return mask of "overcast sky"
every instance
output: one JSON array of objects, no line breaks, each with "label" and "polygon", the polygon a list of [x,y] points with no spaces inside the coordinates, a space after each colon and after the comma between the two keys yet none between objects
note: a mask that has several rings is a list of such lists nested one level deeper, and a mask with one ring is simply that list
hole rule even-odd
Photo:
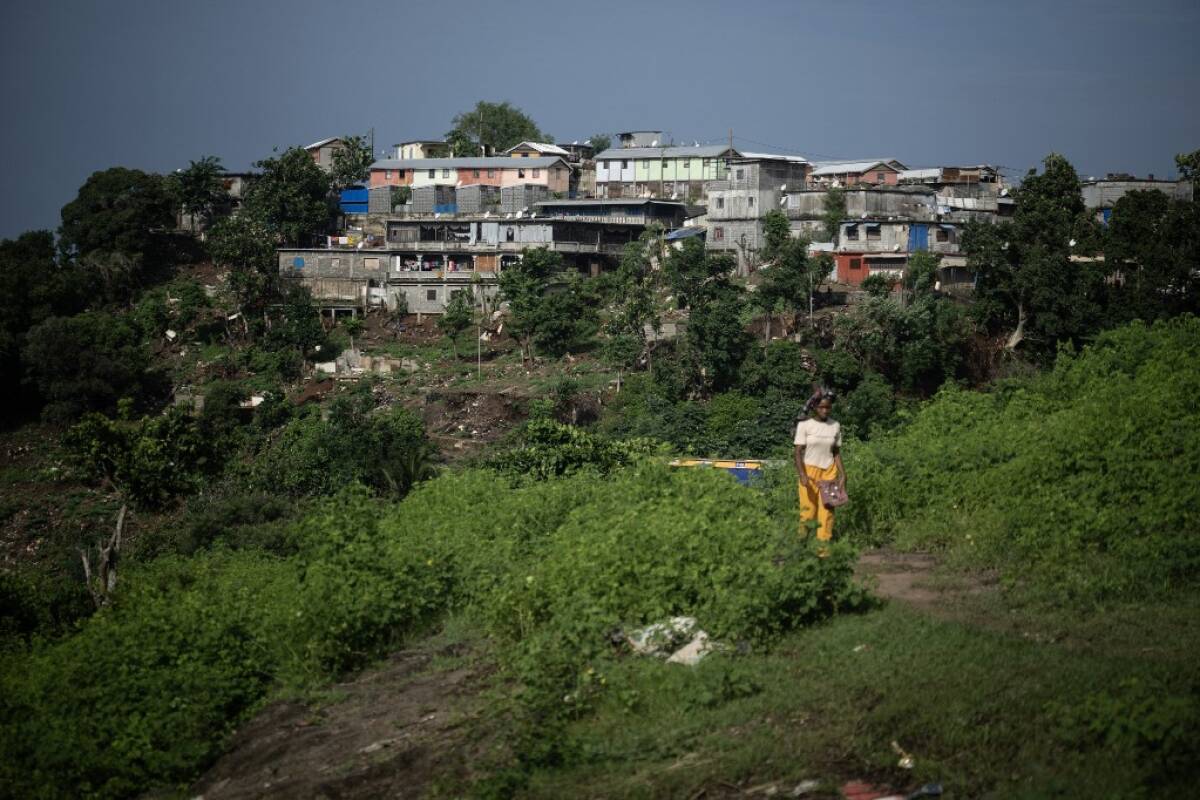
[{"label": "overcast sky", "polygon": [[620,2],[353,2],[59,0],[7,5],[0,31],[4,114],[0,237],[59,225],[59,211],[91,172],[116,165],[166,172],[211,153],[236,171],[284,146],[374,128],[377,151],[404,139],[442,136],[454,114],[482,99],[512,101],[561,142],[627,129],[662,129],[680,142],[725,140],[731,127],[739,149],[799,152],[812,158],[896,157],[910,166],[988,162],[1022,172],[1053,150],[1066,154],[1083,176],[1115,171],[1174,175],[1173,154],[1200,148],[1200,2],[1158,0],[1009,0],[1005,3],[940,0],[895,0]]}]

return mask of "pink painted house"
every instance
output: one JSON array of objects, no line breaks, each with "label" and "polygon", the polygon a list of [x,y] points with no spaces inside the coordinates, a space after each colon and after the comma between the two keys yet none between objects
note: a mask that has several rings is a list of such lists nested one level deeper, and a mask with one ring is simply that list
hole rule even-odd
[{"label": "pink painted house", "polygon": [[908,169],[904,164],[894,159],[885,160],[867,160],[852,162],[814,162],[810,180],[814,186],[850,186],[862,184],[879,185],[895,185],[899,183],[901,171]]},{"label": "pink painted house", "polygon": [[522,184],[535,184],[544,186],[552,193],[568,193],[572,169],[563,157],[556,156],[515,158],[511,157],[486,157],[407,159],[385,159],[375,162],[370,169],[370,187],[439,185],[458,186],[478,184],[497,186],[508,186]]}]

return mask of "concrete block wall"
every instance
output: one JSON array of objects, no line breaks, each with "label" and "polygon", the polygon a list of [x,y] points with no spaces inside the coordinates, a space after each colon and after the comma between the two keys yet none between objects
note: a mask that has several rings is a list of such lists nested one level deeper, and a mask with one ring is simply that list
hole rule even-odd
[{"label": "concrete block wall", "polygon": [[388,308],[395,308],[397,295],[404,295],[409,313],[442,313],[455,292],[467,292],[469,297],[475,298],[474,292],[482,291],[489,308],[495,307],[498,288],[494,281],[482,284],[477,290],[467,283],[459,282],[443,282],[402,283],[387,286]]}]

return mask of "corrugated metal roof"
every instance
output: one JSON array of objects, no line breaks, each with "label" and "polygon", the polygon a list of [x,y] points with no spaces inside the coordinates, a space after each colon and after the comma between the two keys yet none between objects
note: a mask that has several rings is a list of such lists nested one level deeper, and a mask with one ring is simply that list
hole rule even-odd
[{"label": "corrugated metal roof", "polygon": [[536,202],[535,205],[540,206],[552,205],[561,206],[615,205],[620,206],[642,205],[652,203],[663,205],[686,207],[686,203],[654,198],[582,198],[578,199],[548,200]]},{"label": "corrugated metal roof", "polygon": [[732,153],[736,156],[740,155],[739,151],[730,148],[726,145],[698,146],[687,146],[628,148],[610,148],[596,155],[596,160],[629,160],[659,158],[667,159],[674,158],[707,158],[720,157],[727,153]]},{"label": "corrugated metal roof", "polygon": [[816,176],[866,172],[878,165],[882,164],[894,169],[892,163],[900,163],[894,159],[874,159],[868,160],[837,162],[813,162],[815,168],[812,174]]},{"label": "corrugated metal roof", "polygon": [[566,167],[564,159],[558,156],[545,156],[529,158],[515,158],[505,156],[499,157],[430,158],[416,159],[381,159],[371,165],[371,170],[390,169],[404,169],[495,168],[516,169],[549,167],[561,162]]},{"label": "corrugated metal roof", "polygon": [[341,137],[331,137],[329,138],[323,139],[306,146],[302,149],[310,150],[322,147],[332,142],[340,140]]},{"label": "corrugated metal roof", "polygon": [[916,180],[935,179],[940,179],[942,172],[942,168],[939,167],[935,168],[901,170],[899,174],[900,179]]},{"label": "corrugated metal roof", "polygon": [[666,234],[664,238],[668,241],[674,241],[699,236],[704,236],[706,233],[706,229],[698,226],[694,227],[686,227],[673,230]]},{"label": "corrugated metal roof", "polygon": [[570,154],[564,149],[553,144],[526,141],[504,151],[507,154],[524,147],[528,147],[533,149],[540,153],[550,155],[569,156]]},{"label": "corrugated metal roof", "polygon": [[793,155],[744,152],[740,155],[744,159],[773,160],[780,160],[801,163],[809,163],[807,159],[802,156]]}]

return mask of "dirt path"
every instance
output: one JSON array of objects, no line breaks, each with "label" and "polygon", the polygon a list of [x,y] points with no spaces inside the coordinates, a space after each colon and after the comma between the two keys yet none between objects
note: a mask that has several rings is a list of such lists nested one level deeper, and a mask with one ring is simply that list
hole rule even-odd
[{"label": "dirt path", "polygon": [[246,798],[400,798],[421,796],[440,775],[462,773],[482,745],[468,740],[469,722],[478,711],[479,690],[487,670],[475,665],[430,669],[435,655],[459,655],[421,651],[396,652],[386,663],[332,689],[333,701],[317,708],[298,702],[279,702],[268,707],[239,729],[224,756],[190,789],[189,797],[206,800],[242,800]]},{"label": "dirt path", "polygon": [[[188,792],[196,800],[244,800],[266,798],[325,798],[332,799],[403,798],[423,796],[446,776],[469,778],[472,766],[492,744],[473,738],[470,733],[483,701],[481,692],[489,670],[464,659],[465,646],[426,647],[394,653],[385,663],[329,691],[329,702],[314,706],[299,701],[278,702],[264,709],[236,733],[225,754]],[[972,615],[963,600],[990,594],[996,582],[985,577],[945,576],[932,556],[879,550],[862,554],[855,574],[879,595],[939,618],[967,621]]]},{"label": "dirt path", "polygon": [[880,597],[908,605],[920,611],[942,619],[960,619],[969,615],[964,607],[964,601],[991,595],[998,589],[997,579],[993,574],[969,575],[956,574],[952,579],[938,570],[939,562],[929,554],[903,553],[887,550],[875,550],[862,553],[855,571],[856,576],[867,584]]}]

